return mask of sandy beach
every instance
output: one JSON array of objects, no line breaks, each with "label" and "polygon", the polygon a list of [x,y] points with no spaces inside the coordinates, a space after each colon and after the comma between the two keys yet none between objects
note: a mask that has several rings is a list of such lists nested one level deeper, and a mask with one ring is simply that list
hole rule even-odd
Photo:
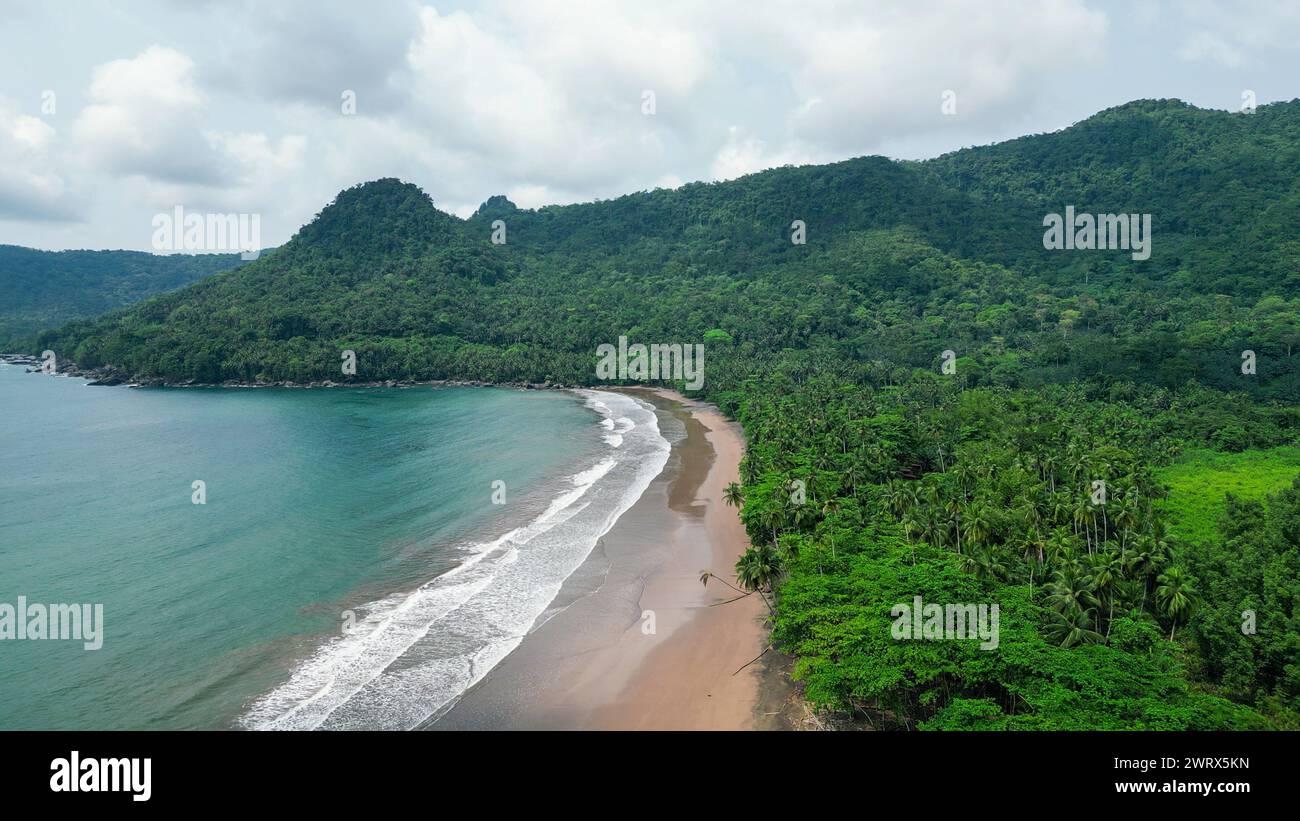
[{"label": "sandy beach", "polygon": [[723,503],[723,490],[729,482],[736,481],[744,444],[741,430],[713,408],[666,391],[628,389],[655,406],[662,425],[675,419],[685,430],[663,471],[593,550],[587,561],[567,580],[555,603],[559,610],[459,700],[452,709],[428,725],[428,729],[736,730],[781,727],[790,687],[782,658],[772,653],[751,664],[767,647],[766,605],[757,595],[727,602],[737,594],[717,581],[702,586],[699,573],[706,568],[734,583],[733,565],[749,544],[736,510]]}]

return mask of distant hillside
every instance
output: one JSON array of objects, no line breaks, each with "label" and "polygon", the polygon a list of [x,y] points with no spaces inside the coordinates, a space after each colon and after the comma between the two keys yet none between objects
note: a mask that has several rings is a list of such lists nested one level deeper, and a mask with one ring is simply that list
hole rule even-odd
[{"label": "distant hillside", "polygon": [[159,255],[130,251],[73,251],[51,252],[0,244],[0,290],[6,295],[0,306],[0,344],[15,337],[62,325],[72,320],[94,316],[131,304],[154,294],[177,289],[209,275],[241,265],[240,255]]}]

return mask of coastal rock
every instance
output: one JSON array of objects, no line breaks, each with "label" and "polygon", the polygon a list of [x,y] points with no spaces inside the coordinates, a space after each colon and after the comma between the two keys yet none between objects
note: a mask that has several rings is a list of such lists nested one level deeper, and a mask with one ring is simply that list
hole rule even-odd
[{"label": "coastal rock", "polygon": [[111,366],[107,366],[93,371],[83,372],[74,371],[69,374],[90,379],[89,386],[113,386],[125,384],[131,381],[130,374],[120,369]]}]

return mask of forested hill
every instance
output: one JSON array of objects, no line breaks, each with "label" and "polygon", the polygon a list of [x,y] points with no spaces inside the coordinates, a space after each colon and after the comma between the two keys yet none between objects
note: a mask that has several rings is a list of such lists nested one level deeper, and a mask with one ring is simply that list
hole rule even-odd
[{"label": "forested hill", "polygon": [[[918,367],[951,348],[969,359],[973,384],[1033,384],[1088,376],[1125,377],[1173,387],[1189,380],[1295,399],[1295,371],[1277,366],[1299,347],[1300,246],[1293,229],[1300,204],[1300,102],[1263,106],[1251,115],[1199,110],[1177,101],[1141,101],[1105,111],[1068,129],[908,164],[871,156],[823,166],[775,169],[721,184],[698,183],[587,204],[524,211],[495,196],[466,222],[437,211],[423,191],[393,179],[346,190],[283,248],[234,274],[159,299],[117,317],[44,335],[32,347],[54,346],[82,365],[115,364],[141,375],[180,380],[322,380],[336,376],[339,346],[370,349],[357,378],[472,376],[501,380],[588,380],[591,350],[621,333],[684,340],[718,328],[756,356],[786,347],[835,346],[848,360]],[[1127,251],[1044,250],[1043,216],[1071,205],[1079,212],[1152,214],[1151,259],[1138,262]],[[1247,347],[1260,355],[1259,379],[1243,383],[1230,366]],[[807,225],[807,244],[791,243],[793,221]],[[489,241],[497,218],[505,222],[505,245]]]},{"label": "forested hill", "polygon": [[[618,342],[705,344],[704,395],[743,423],[748,442],[740,486],[729,489],[754,545],[733,570],[741,587],[775,594],[774,638],[798,658],[795,673],[810,700],[877,727],[1029,729],[1300,728],[1300,484],[1288,486],[1300,433],[1300,244],[1295,217],[1300,206],[1300,101],[1262,107],[1250,114],[1198,110],[1177,101],[1140,101],[1103,112],[1068,129],[914,163],[868,157],[822,166],[775,169],[728,182],[633,194],[610,201],[526,211],[493,196],[467,221],[441,213],[418,187],[388,178],[345,190],[287,244],[247,265],[106,317],[42,333],[27,343],[85,367],[112,365],[135,376],[173,382],[332,382],[453,378],[597,385],[597,345]],[[903,641],[891,634],[891,607],[919,596],[929,603],[994,603],[1001,607],[1001,642],[993,651],[967,641]],[[1044,215],[1076,213],[1151,215],[1151,251],[1044,249]],[[1230,496],[1212,478],[1254,475],[1248,499]],[[342,374],[342,351],[356,352],[356,375]],[[796,220],[806,228],[806,244],[791,242]]]},{"label": "forested hill", "polygon": [[240,264],[240,255],[159,255],[130,251],[42,251],[16,246],[0,245],[0,288],[6,297],[0,307],[0,345],[14,337],[62,325],[71,320],[95,316],[131,304],[158,293],[176,289],[217,272],[227,270]]}]

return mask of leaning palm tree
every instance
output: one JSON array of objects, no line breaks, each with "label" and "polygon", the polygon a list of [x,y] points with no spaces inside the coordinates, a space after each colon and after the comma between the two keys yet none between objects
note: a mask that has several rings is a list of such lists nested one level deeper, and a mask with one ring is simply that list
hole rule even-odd
[{"label": "leaning palm tree", "polygon": [[759,593],[768,607],[770,612],[774,610],[766,594],[771,592],[782,571],[782,558],[780,553],[769,545],[748,548],[735,565],[737,582],[743,590]]},{"label": "leaning palm tree", "polygon": [[723,496],[725,504],[729,506],[739,508],[743,506],[744,502],[743,492],[741,486],[735,482],[731,482],[725,487]]},{"label": "leaning palm tree", "polygon": [[736,586],[721,576],[709,570],[702,570],[699,577],[702,584],[707,587],[709,581],[716,580],[741,595],[720,603],[724,604],[732,602],[748,596],[755,592],[759,592],[760,596],[768,608],[770,613],[774,616],[774,611],[771,604],[761,590],[746,590]]}]

